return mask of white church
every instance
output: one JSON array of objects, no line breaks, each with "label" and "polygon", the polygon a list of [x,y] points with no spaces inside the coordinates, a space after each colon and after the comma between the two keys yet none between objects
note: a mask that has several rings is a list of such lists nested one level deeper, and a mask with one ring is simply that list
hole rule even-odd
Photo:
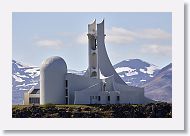
[{"label": "white church", "polygon": [[76,74],[68,73],[66,63],[63,58],[57,56],[51,57],[43,61],[40,70],[40,88],[31,88],[28,92],[24,93],[24,104],[26,105],[34,103],[35,104],[42,104],[40,105],[49,104],[109,104],[144,104],[149,103],[154,101],[149,99],[144,96],[144,88],[129,86],[124,82],[116,72],[111,63],[107,54],[105,46],[104,21],[96,25],[96,19],[93,23],[88,25],[88,58],[88,68],[85,74],[81,76]]}]

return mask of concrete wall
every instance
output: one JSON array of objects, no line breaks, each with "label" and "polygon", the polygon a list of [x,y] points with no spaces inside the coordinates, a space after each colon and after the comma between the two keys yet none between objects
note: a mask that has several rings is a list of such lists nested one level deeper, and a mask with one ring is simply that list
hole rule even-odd
[{"label": "concrete wall", "polygon": [[143,104],[144,102],[144,95],[137,91],[120,91],[120,103],[123,104],[129,103],[132,104]]},{"label": "concrete wall", "polygon": [[[89,59],[88,71],[86,72],[90,72],[88,74],[89,77],[98,78],[99,78],[99,72],[98,61],[98,57],[97,53],[98,53],[97,49],[96,40],[96,19],[92,24],[88,24],[88,35],[87,33],[88,37],[88,61]],[[97,74],[94,74],[95,73]]]},{"label": "concrete wall", "polygon": [[107,91],[114,91],[113,83],[115,82],[114,79],[114,75],[111,76],[105,79],[104,80],[106,84],[105,89]]},{"label": "concrete wall", "polygon": [[24,99],[23,104],[26,105],[32,104],[29,102],[29,98],[40,98],[40,94],[31,94],[28,92],[30,91],[24,93]]},{"label": "concrete wall", "polygon": [[[110,78],[105,79],[106,85],[106,89],[107,90],[103,91],[103,84],[101,80],[97,79],[89,78],[71,74],[67,74],[67,77],[69,85],[69,104],[120,104],[130,103],[133,104],[142,104],[147,103],[145,102],[149,100],[144,97],[144,89],[142,88],[135,87],[124,85],[119,84],[114,82],[113,76],[109,77]],[[108,96],[110,97],[110,101],[108,101]],[[119,101],[117,100],[117,96],[119,96]],[[100,97],[100,102],[98,99],[99,95]],[[90,99],[93,97],[95,97],[95,99]]]},{"label": "concrete wall", "polygon": [[99,68],[102,74],[107,77],[114,75],[114,77],[115,81],[121,84],[124,84],[125,86],[125,83],[116,72],[111,63],[107,54],[107,52],[105,46],[105,41],[104,26],[104,21],[103,21],[99,24],[97,24],[97,40],[98,56]]},{"label": "concrete wall", "polygon": [[43,62],[40,68],[40,104],[46,104],[50,103],[55,104],[65,104],[65,78],[67,71],[67,67],[65,62],[62,58],[58,57],[52,57],[50,58],[49,58]]},{"label": "concrete wall", "polygon": [[117,83],[114,83],[114,86],[115,90],[119,90],[120,92],[120,103],[124,103],[122,104],[126,103],[137,104],[142,104],[146,103],[145,101],[144,92],[144,88],[135,87],[131,86],[122,85]]},{"label": "concrete wall", "polygon": [[69,100],[69,104],[74,104],[74,99],[75,95],[74,92],[76,91],[80,91],[80,93],[82,89],[83,90],[87,88],[89,88],[89,87],[101,82],[101,80],[100,79],[85,77],[86,76],[81,76],[69,73],[66,76],[66,80],[68,80],[68,84]]},{"label": "concrete wall", "polygon": [[108,104],[107,99],[108,94],[109,95],[108,91],[102,91],[97,94],[101,97],[100,104]]},{"label": "concrete wall", "polygon": [[120,98],[120,93],[117,91],[112,91],[109,93],[110,99],[109,103],[112,104],[119,104],[120,102],[121,101],[117,101],[117,96],[119,96]]},{"label": "concrete wall", "polygon": [[23,104],[25,105],[29,105],[29,93],[28,92],[24,92],[24,99]]},{"label": "concrete wall", "polygon": [[98,101],[98,99],[90,97],[93,96],[98,96],[98,94],[101,90],[101,84],[99,83],[97,84],[96,84],[86,89],[79,91],[75,91],[75,97],[74,104],[96,104],[100,103]]},{"label": "concrete wall", "polygon": [[[117,104],[121,102],[117,101],[117,96],[119,96],[119,92],[117,91],[110,91],[112,92],[105,91],[101,91],[101,84],[97,84],[93,86],[84,90],[80,91],[76,91],[75,94],[75,99],[74,103],[77,104]],[[110,100],[108,100],[108,95],[110,98]],[[99,99],[100,96],[100,101]]]}]

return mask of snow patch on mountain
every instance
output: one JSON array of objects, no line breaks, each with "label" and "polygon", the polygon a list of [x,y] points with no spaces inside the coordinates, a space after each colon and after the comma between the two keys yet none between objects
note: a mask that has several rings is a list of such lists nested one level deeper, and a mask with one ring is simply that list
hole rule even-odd
[{"label": "snow patch on mountain", "polygon": [[14,78],[16,82],[21,82],[26,81],[21,78],[15,75],[13,75],[13,79]]},{"label": "snow patch on mountain", "polygon": [[[133,69],[129,67],[119,67],[115,69],[118,74],[122,72],[125,72],[125,75],[128,76],[138,75],[138,71],[137,73],[136,69]],[[124,75],[121,75],[121,77],[124,77]]]},{"label": "snow patch on mountain", "polygon": [[12,60],[12,103],[15,104],[22,104],[23,100],[23,95],[25,91],[30,89],[33,86],[37,85],[39,82],[39,78],[40,72],[38,67],[25,65],[20,62],[18,62],[14,60]]},{"label": "snow patch on mountain", "polygon": [[117,73],[124,72],[132,72],[136,70],[137,69],[133,69],[128,67],[118,67],[115,69]]},{"label": "snow patch on mountain", "polygon": [[114,65],[114,67],[116,71],[119,75],[128,85],[135,86],[140,86],[145,83],[149,81],[156,75],[159,70],[160,69],[156,66],[152,64],[150,64],[146,62],[139,59],[130,59],[122,61],[121,62]]},{"label": "snow patch on mountain", "polygon": [[146,80],[140,80],[140,82],[146,82]]},{"label": "snow patch on mountain", "polygon": [[138,72],[137,71],[133,71],[131,72],[125,73],[126,76],[131,76],[138,75]]}]

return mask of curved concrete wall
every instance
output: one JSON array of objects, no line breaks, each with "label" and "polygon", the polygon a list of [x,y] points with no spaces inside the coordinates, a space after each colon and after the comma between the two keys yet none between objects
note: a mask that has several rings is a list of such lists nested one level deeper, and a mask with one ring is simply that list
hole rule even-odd
[{"label": "curved concrete wall", "polygon": [[105,46],[105,41],[104,26],[104,20],[99,24],[97,24],[97,42],[98,48],[97,46],[98,50],[98,60],[99,68],[101,72],[103,75],[108,77],[109,76],[114,75],[114,77],[115,81],[121,84],[127,85],[125,83],[116,72],[111,63],[107,54]]},{"label": "curved concrete wall", "polygon": [[92,24],[88,24],[88,34],[91,34],[95,35],[96,33],[96,20],[94,20],[94,21]]},{"label": "curved concrete wall", "polygon": [[40,68],[40,104],[46,104],[50,103],[55,104],[65,104],[65,78],[67,71],[67,67],[65,62],[62,58],[58,57],[52,57],[47,59],[42,63],[42,64]]}]

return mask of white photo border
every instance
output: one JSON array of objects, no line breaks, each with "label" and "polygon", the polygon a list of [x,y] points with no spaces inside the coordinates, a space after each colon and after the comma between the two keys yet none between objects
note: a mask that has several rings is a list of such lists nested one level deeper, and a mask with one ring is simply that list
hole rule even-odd
[{"label": "white photo border", "polygon": [[[40,0],[36,1],[32,0],[1,0],[0,5],[0,57],[1,59],[0,64],[1,68],[0,73],[0,83],[1,81],[0,89],[1,93],[0,97],[1,111],[1,129],[4,130],[184,130],[184,5],[183,1],[179,0],[127,0],[123,1],[111,0],[98,0],[94,1],[86,0]],[[172,14],[172,118],[103,118],[34,118],[12,118],[12,48],[12,12],[171,12]]]}]

